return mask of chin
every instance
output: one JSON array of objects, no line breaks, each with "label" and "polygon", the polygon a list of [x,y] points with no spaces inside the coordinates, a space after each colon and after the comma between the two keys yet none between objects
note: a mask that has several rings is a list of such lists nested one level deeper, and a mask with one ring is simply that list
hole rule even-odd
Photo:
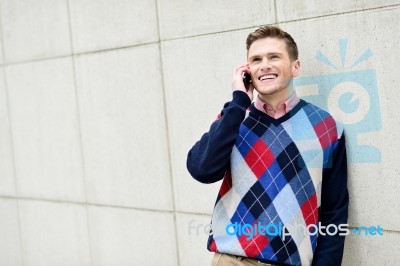
[{"label": "chin", "polygon": [[257,89],[258,93],[262,95],[271,95],[276,93],[280,91],[280,89],[275,87],[271,87],[273,88],[265,88]]}]

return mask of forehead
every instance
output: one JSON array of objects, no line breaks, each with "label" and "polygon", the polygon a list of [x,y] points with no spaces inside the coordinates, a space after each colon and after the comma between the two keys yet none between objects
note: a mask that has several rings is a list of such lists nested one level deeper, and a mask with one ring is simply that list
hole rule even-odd
[{"label": "forehead", "polygon": [[253,56],[258,55],[272,53],[283,53],[284,55],[288,55],[286,44],[284,40],[282,39],[268,37],[266,38],[259,39],[253,42],[250,47],[248,52],[248,56],[249,58]]}]

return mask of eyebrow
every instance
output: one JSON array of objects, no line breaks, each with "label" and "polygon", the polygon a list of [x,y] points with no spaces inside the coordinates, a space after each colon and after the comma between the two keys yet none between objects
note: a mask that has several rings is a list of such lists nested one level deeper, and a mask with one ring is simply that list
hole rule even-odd
[{"label": "eyebrow", "polygon": [[[272,53],[267,53],[267,56],[276,55],[277,55],[281,56],[282,54],[283,53],[275,52],[270,52]],[[251,56],[249,59],[249,60],[253,60],[254,58],[263,57],[260,55],[253,55],[255,56]]]}]

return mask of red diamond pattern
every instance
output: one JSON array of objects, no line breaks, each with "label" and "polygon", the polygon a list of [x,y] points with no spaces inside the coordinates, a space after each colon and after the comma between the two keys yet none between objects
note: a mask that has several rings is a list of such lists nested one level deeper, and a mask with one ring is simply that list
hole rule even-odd
[{"label": "red diamond pattern", "polygon": [[261,253],[263,249],[267,246],[268,242],[268,240],[267,236],[262,235],[257,233],[257,235],[255,232],[254,237],[248,240],[249,236],[245,235],[244,234],[239,237],[239,241],[244,251],[248,257],[255,257]]},{"label": "red diamond pattern", "polygon": [[316,224],[318,219],[318,211],[316,193],[315,193],[306,201],[305,201],[301,207],[301,210],[305,221],[307,226],[311,224]]},{"label": "red diamond pattern", "polygon": [[332,117],[330,116],[329,116],[314,126],[315,131],[318,137],[322,147],[324,149],[337,139],[337,133],[336,124]]},{"label": "red diamond pattern", "polygon": [[273,154],[268,147],[261,138],[252,147],[244,158],[246,162],[249,166],[258,179],[261,177],[266,170],[272,163],[274,161],[274,157]]}]

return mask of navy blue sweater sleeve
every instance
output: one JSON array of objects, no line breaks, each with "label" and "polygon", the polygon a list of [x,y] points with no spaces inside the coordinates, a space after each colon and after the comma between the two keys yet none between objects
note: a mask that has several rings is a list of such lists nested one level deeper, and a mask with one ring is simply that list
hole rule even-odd
[{"label": "navy blue sweater sleeve", "polygon": [[[319,220],[322,226],[327,226],[334,223],[337,227],[340,224],[347,224],[349,197],[347,187],[347,159],[344,133],[339,140],[333,153],[332,160],[329,167],[324,170],[323,174]],[[314,266],[337,266],[341,265],[343,255],[345,236],[340,236],[338,233],[332,236],[319,234],[317,241],[317,245],[312,264]],[[330,232],[334,231],[331,227]],[[326,229],[321,231],[325,233]]]},{"label": "navy blue sweater sleeve", "polygon": [[221,117],[212,124],[208,132],[203,135],[200,140],[196,142],[189,152],[187,158],[187,169],[194,178],[200,182],[205,183],[211,183],[216,182],[222,179],[229,164],[230,155],[234,144],[238,135],[240,125],[245,117],[246,109],[250,106],[251,102],[247,94],[241,91],[234,91],[232,101],[225,104],[221,113]]}]

